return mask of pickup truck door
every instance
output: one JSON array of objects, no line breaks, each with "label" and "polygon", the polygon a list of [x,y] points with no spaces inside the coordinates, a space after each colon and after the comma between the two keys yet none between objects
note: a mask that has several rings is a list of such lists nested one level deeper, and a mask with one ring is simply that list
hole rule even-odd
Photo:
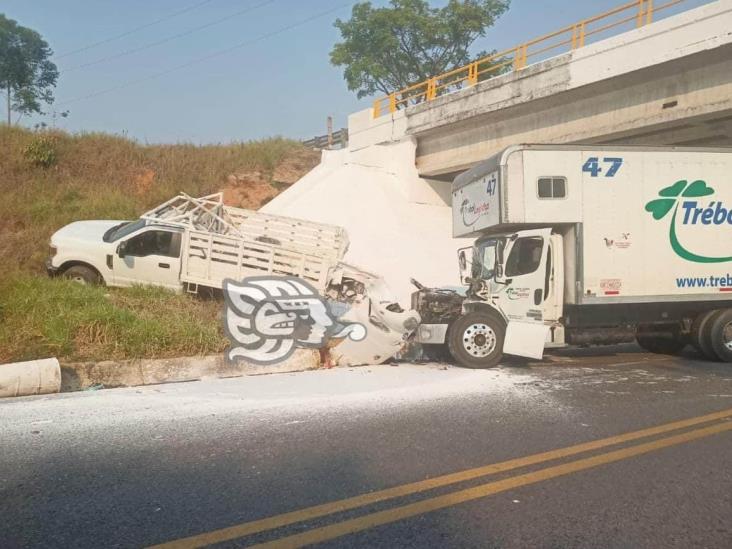
[{"label": "pickup truck door", "polygon": [[112,269],[114,284],[120,286],[130,286],[134,284],[156,285],[174,289],[180,289],[181,247],[181,232],[173,229],[165,229],[158,227],[149,227],[133,235],[120,243],[118,249],[123,256],[116,255],[112,256]]},{"label": "pickup truck door", "polygon": [[547,266],[551,229],[537,229],[518,232],[516,238],[509,242],[504,253],[505,258],[504,276],[505,286],[503,290],[498,292],[499,305],[508,322],[503,351],[508,354],[538,359],[542,357],[545,343],[550,327],[544,323],[544,319],[547,278]]}]

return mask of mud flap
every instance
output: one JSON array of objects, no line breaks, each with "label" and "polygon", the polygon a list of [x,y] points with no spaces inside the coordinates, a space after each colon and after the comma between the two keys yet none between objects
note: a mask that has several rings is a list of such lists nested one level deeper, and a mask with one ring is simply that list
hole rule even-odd
[{"label": "mud flap", "polygon": [[510,321],[507,327],[504,341],[503,350],[504,354],[507,354],[530,358],[538,359],[542,359],[545,344],[550,328],[542,323],[534,323],[515,321]]}]

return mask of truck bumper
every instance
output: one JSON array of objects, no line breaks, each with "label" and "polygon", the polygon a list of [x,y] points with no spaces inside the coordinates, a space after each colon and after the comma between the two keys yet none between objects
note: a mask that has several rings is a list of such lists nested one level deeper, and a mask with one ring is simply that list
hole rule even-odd
[{"label": "truck bumper", "polygon": [[424,344],[440,344],[445,343],[448,326],[448,324],[421,324],[417,329],[415,335],[415,341]]},{"label": "truck bumper", "polygon": [[58,275],[59,268],[54,266],[53,266],[51,258],[47,258],[45,262],[45,266],[48,276],[53,277],[57,275]]}]

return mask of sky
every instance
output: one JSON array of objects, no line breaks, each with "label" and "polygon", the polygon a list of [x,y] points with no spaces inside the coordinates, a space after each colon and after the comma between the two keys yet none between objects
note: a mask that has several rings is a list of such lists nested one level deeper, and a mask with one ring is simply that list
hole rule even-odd
[{"label": "sky", "polygon": [[[276,135],[299,139],[325,134],[327,116],[333,116],[335,129],[346,126],[348,114],[371,106],[371,99],[359,99],[347,87],[340,68],[329,65],[329,52],[340,37],[333,25],[336,18],[347,19],[354,1],[339,0],[0,0],[0,13],[40,33],[54,51],[53,59],[60,71],[55,103],[47,112],[69,111],[68,118],[46,116],[41,119],[71,132],[100,131],[127,136],[144,143],[221,143],[258,139]],[[474,46],[474,51],[504,49],[620,5],[624,0],[512,0],[510,9]],[[668,13],[695,7],[710,0],[686,0]],[[37,117],[23,118],[19,123],[29,126],[41,120]],[[373,0],[374,6],[385,5],[388,0]],[[434,6],[444,5],[446,0],[432,0]]]}]

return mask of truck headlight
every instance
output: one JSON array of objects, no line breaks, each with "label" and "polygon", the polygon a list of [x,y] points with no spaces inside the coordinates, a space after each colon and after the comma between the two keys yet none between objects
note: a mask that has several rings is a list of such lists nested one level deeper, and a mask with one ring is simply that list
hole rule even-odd
[{"label": "truck headlight", "polygon": [[49,245],[49,257],[51,258],[55,257],[55,256],[57,252],[57,247],[53,245]]}]

